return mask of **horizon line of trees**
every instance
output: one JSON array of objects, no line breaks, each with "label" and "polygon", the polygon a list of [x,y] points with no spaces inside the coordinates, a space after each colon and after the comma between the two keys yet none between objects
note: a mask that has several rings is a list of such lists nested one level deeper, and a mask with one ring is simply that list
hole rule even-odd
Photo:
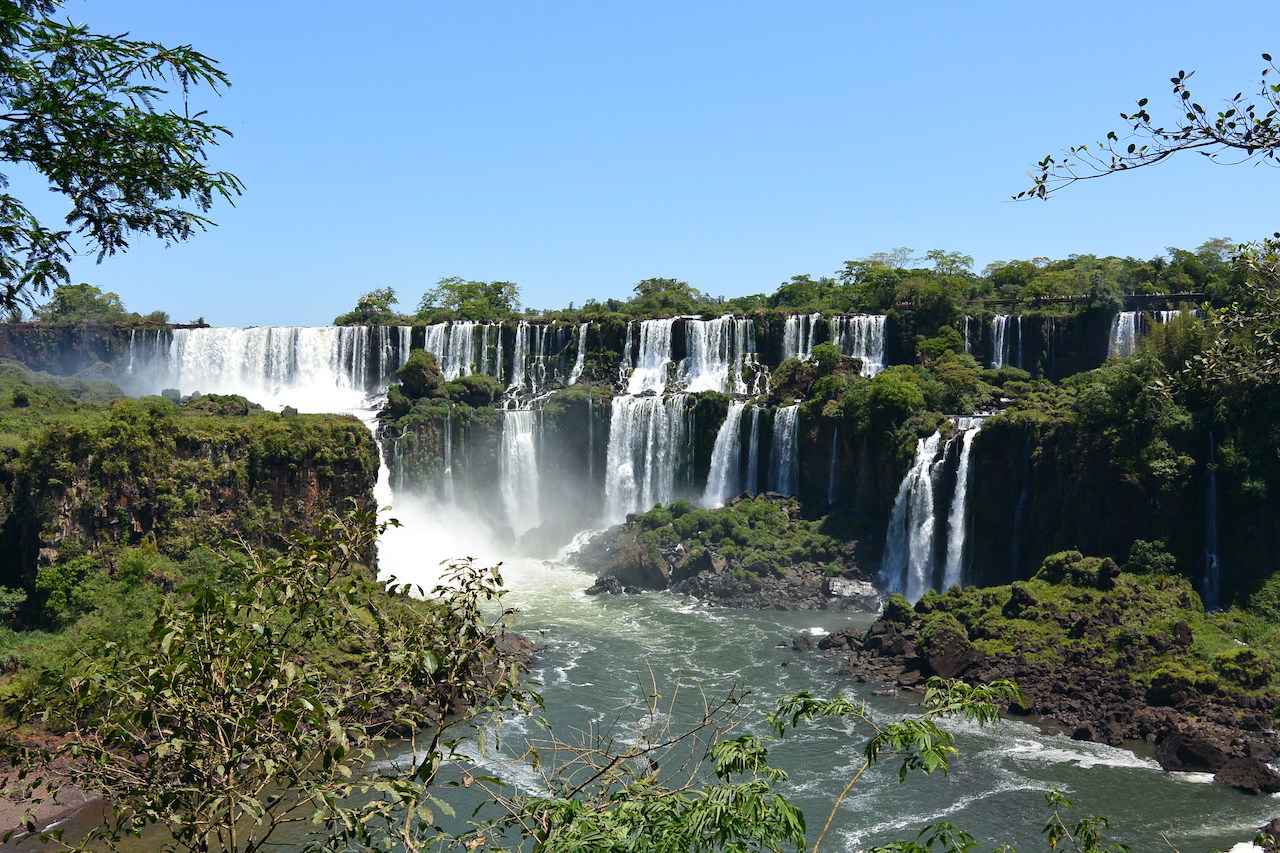
[{"label": "horizon line of trees", "polygon": [[729,298],[707,294],[678,278],[654,277],[635,284],[630,299],[590,299],[580,306],[538,310],[521,306],[518,284],[506,281],[474,281],[455,276],[443,278],[422,297],[413,313],[395,311],[398,295],[393,287],[377,288],[361,296],[353,309],[335,318],[335,325],[394,325],[462,320],[493,322],[518,319],[590,320],[612,314],[658,317],[714,312],[742,314],[774,310],[796,313],[886,313],[905,306],[943,316],[957,314],[966,306],[988,302],[1035,305],[1039,310],[1073,311],[1077,305],[1060,305],[1054,301],[1072,299],[1085,306],[1119,307],[1126,296],[1195,293],[1217,306],[1231,302],[1244,278],[1239,258],[1248,249],[1225,238],[1211,238],[1192,250],[1169,247],[1166,253],[1150,259],[1074,254],[1059,260],[1042,257],[993,262],[975,273],[972,255],[935,248],[918,257],[906,246],[844,262],[843,268],[828,276],[796,275],[770,292]]}]

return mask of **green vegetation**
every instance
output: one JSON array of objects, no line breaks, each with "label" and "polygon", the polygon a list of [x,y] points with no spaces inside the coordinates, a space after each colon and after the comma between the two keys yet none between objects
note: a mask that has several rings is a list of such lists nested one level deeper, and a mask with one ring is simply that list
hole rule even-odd
[{"label": "green vegetation", "polygon": [[155,311],[145,316],[127,311],[119,296],[111,292],[104,293],[97,287],[85,283],[74,285],[60,285],[54,288],[51,301],[34,312],[33,318],[38,322],[51,323],[135,323],[164,324],[168,322],[168,315],[162,311]]},{"label": "green vegetation", "polygon": [[[30,596],[19,612],[27,625],[61,625],[75,615],[80,586],[100,573],[117,574],[135,547],[147,547],[167,558],[185,560],[194,548],[235,536],[263,544],[279,544],[279,536],[320,516],[330,504],[352,497],[366,500],[377,469],[377,452],[366,430],[354,419],[342,416],[283,416],[265,411],[241,397],[205,395],[180,406],[164,398],[120,399],[118,388],[101,383],[62,379],[58,385],[15,366],[0,367],[0,548],[9,556],[1,582]],[[36,548],[44,548],[38,571]]]},{"label": "green vegetation", "polygon": [[387,287],[376,289],[360,297],[354,309],[335,318],[334,325],[399,325],[404,321],[404,317],[392,311],[390,307],[398,302],[393,288]]},{"label": "green vegetation", "polygon": [[983,655],[1012,654],[1044,665],[1052,672],[1068,672],[1083,666],[1102,675],[1121,675],[1143,690],[1153,704],[1181,704],[1200,694],[1227,696],[1236,693],[1275,695],[1275,661],[1280,660],[1280,629],[1253,631],[1263,623],[1260,613],[1237,610],[1207,614],[1187,579],[1153,570],[1170,561],[1154,543],[1136,543],[1130,565],[1141,565],[1143,575],[1124,571],[1110,558],[1087,557],[1074,550],[1050,555],[1034,578],[1011,585],[927,593],[913,606],[898,597],[885,612],[903,623],[915,616],[922,618],[921,643],[924,648],[933,634],[956,633]]},{"label": "green vegetation", "polygon": [[[434,794],[437,772],[454,760],[452,732],[483,715],[528,706],[533,699],[518,686],[518,667],[498,649],[505,613],[486,619],[480,609],[500,594],[497,574],[465,565],[456,567],[451,590],[429,603],[414,599],[406,589],[375,582],[360,560],[377,532],[369,515],[328,517],[313,536],[293,535],[283,556],[271,558],[252,552],[227,559],[162,596],[130,597],[136,612],[122,628],[98,621],[81,632],[90,642],[29,677],[9,697],[8,709],[20,719],[35,718],[62,738],[54,748],[20,747],[31,771],[72,760],[78,785],[107,798],[108,814],[85,840],[115,843],[156,824],[171,834],[175,850],[257,851],[272,848],[276,831],[289,824],[313,825],[320,849],[376,849],[403,834],[413,837],[452,809]],[[409,736],[413,768],[379,765],[390,741]]]},{"label": "green vegetation", "polygon": [[[188,91],[203,86],[215,91],[229,83],[215,61],[187,46],[167,46],[116,35],[102,35],[55,17],[61,0],[16,0],[3,3],[4,26],[0,30],[0,160],[30,168],[72,205],[61,227],[48,227],[15,196],[0,192],[0,309],[16,308],[69,279],[66,265],[81,239],[101,258],[127,248],[134,234],[146,234],[164,241],[183,240],[212,224],[206,215],[216,197],[229,201],[241,192],[241,181],[229,173],[209,169],[206,155],[230,131],[202,120],[204,113],[188,110]],[[171,93],[177,97],[172,109],[160,109]]]},{"label": "green vegetation", "polygon": [[793,498],[757,496],[736,501],[728,506],[712,510],[697,509],[688,500],[679,500],[667,506],[653,509],[637,518],[639,544],[665,546],[691,542],[691,561],[697,563],[719,559],[726,560],[729,570],[756,574],[785,573],[794,569],[817,569],[832,575],[841,575],[854,567],[845,563],[850,554],[835,522],[809,521],[802,517],[799,502]]}]

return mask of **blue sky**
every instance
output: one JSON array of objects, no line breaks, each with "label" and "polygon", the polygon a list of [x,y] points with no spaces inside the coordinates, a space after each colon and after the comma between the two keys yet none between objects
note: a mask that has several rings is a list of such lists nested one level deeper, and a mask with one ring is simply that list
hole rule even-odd
[{"label": "blue sky", "polygon": [[1194,92],[1206,107],[1257,84],[1264,51],[1280,53],[1280,5],[1255,2],[1079,4],[791,2],[453,2],[241,0],[66,0],[65,15],[107,31],[193,46],[220,60],[234,85],[220,97],[197,100],[236,135],[213,153],[214,164],[237,173],[248,186],[239,204],[214,211],[219,227],[173,248],[140,239],[125,256],[76,263],[74,278],[118,293],[133,311],[167,310],[176,322],[202,317],[214,325],[325,325],[372,287],[394,287],[405,311],[441,276],[516,281],[525,304],[539,309],[629,295],[636,281],[675,276],[714,296],[767,292],[795,274],[830,275],[847,260],[898,247],[958,250],[974,255],[978,269],[995,260],[1081,253],[1152,256],[1171,246],[1192,248],[1209,238],[1256,239],[1280,228],[1275,212],[1280,175],[1268,167],[1217,167],[1197,158],[1074,186],[1047,203],[1007,203],[1038,158],[1123,128],[1118,114],[1146,95],[1156,111],[1172,105],[1167,79],[1180,68],[1196,69]]}]

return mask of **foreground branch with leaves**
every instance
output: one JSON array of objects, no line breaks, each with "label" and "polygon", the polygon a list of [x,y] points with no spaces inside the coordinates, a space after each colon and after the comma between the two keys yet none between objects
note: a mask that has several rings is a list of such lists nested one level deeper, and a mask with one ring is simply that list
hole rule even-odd
[{"label": "foreground branch with leaves", "polygon": [[[460,564],[430,602],[415,600],[408,589],[378,582],[359,561],[379,529],[370,516],[359,512],[324,521],[314,535],[293,537],[287,554],[270,559],[251,552],[228,562],[224,579],[177,590],[162,605],[145,648],[126,648],[111,643],[95,658],[68,661],[64,673],[48,673],[29,710],[49,730],[64,734],[64,744],[50,751],[21,755],[26,784],[39,788],[38,770],[65,761],[76,767],[76,786],[102,795],[109,806],[106,820],[77,845],[105,843],[112,848],[122,839],[156,825],[173,837],[166,850],[258,852],[289,824],[315,827],[315,849],[349,849],[361,844],[378,847],[448,808],[430,793],[436,773],[449,752],[450,730],[484,713],[527,707],[531,697],[519,686],[518,666],[502,656],[499,641],[507,613],[488,614],[502,587],[498,571]],[[416,758],[412,767],[381,772],[376,764],[394,744]],[[47,840],[63,842],[57,830]]]}]

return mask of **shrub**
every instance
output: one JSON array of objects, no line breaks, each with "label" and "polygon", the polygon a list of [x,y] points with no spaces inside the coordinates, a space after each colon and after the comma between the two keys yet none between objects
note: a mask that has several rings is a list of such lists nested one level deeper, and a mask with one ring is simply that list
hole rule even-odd
[{"label": "shrub", "polygon": [[1212,660],[1213,669],[1224,679],[1247,689],[1254,689],[1266,686],[1271,680],[1273,673],[1273,667],[1269,658],[1251,648],[1243,647],[1218,653]]}]

